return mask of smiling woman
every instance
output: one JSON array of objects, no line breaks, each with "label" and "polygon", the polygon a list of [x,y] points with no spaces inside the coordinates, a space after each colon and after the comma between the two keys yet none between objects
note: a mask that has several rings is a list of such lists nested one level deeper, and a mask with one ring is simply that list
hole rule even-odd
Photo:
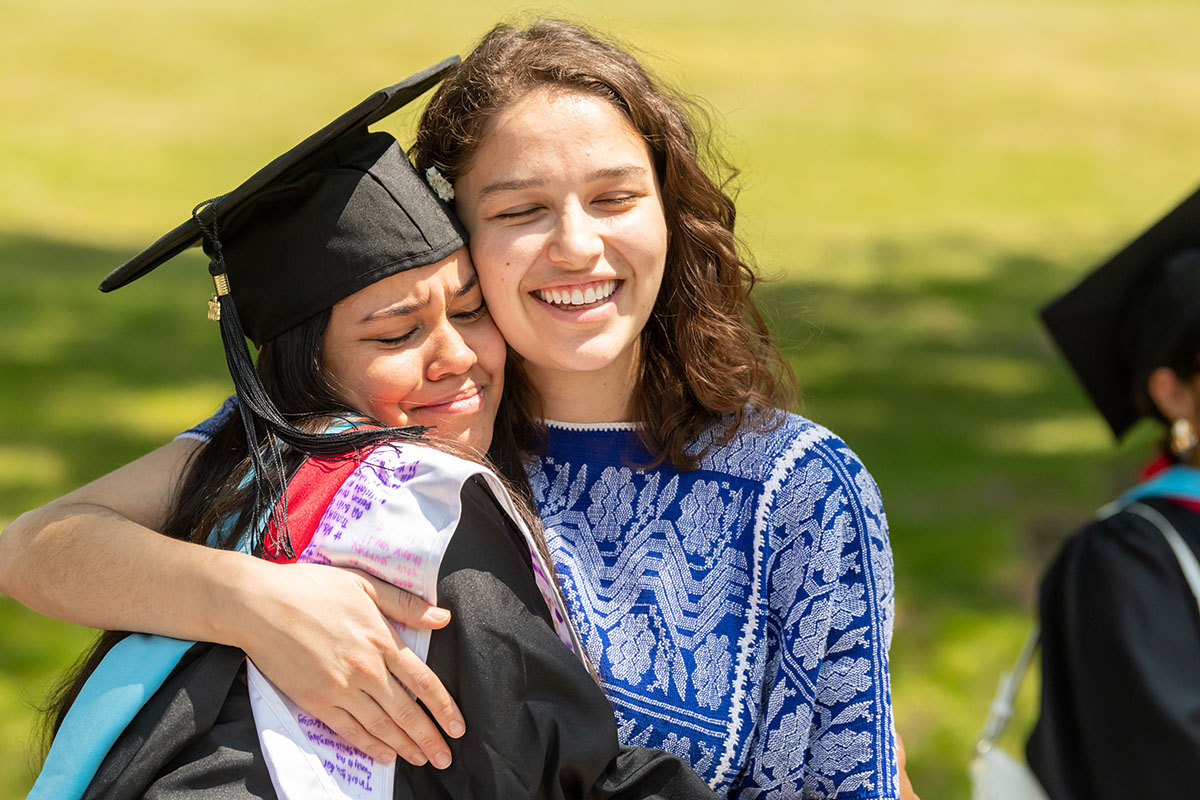
[{"label": "smiling woman", "polygon": [[[658,296],[666,261],[668,237],[660,190],[647,145],[612,104],[589,95],[545,88],[529,92],[498,115],[473,159],[474,165],[456,183],[457,210],[471,231],[473,256],[491,267],[480,275],[492,311],[505,321],[504,338],[521,357],[530,380],[540,388],[546,417],[581,422],[605,422],[628,419],[641,361],[639,340]],[[596,392],[596,385],[625,386],[625,392]]]},{"label": "smiling woman", "polygon": [[657,83],[628,52],[577,25],[542,19],[524,29],[496,26],[437,91],[422,117],[415,149],[419,168],[433,168],[453,183],[455,201],[493,318],[511,348],[506,386],[518,419],[518,440],[569,608],[619,717],[623,739],[682,753],[715,790],[730,797],[895,798],[904,784],[892,722],[887,660],[892,610],[891,558],[882,506],[875,483],[851,450],[826,429],[785,411],[792,399],[790,376],[750,296],[757,276],[734,236],[735,208],[720,179],[700,166],[706,143],[691,103]]}]

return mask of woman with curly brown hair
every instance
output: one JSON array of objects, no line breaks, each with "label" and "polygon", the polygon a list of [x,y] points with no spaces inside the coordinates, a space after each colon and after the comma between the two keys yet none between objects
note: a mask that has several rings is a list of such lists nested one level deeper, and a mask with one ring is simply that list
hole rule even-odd
[{"label": "woman with curly brown hair", "polygon": [[452,187],[490,309],[512,352],[507,388],[527,466],[569,606],[617,711],[623,737],[684,754],[716,790],[734,795],[892,797],[897,790],[887,667],[892,591],[886,524],[875,485],[858,460],[834,435],[805,419],[778,411],[790,402],[788,372],[749,296],[755,274],[737,249],[734,202],[699,163],[703,137],[685,111],[692,105],[660,87],[628,52],[573,24],[542,20],[524,29],[497,26],[437,90],[420,123],[414,152],[419,171],[436,170]]},{"label": "woman with curly brown hair", "polygon": [[523,29],[496,26],[437,91],[422,119],[415,150],[418,168],[454,206],[471,236],[470,249],[491,315],[510,346],[504,407],[517,439],[569,610],[616,711],[621,740],[681,754],[718,792],[731,796],[890,798],[900,796],[887,664],[892,618],[892,570],[886,523],[878,490],[860,461],[835,434],[785,410],[792,400],[790,375],[749,295],[756,279],[734,236],[735,204],[700,161],[706,145],[689,102],[661,88],[627,51],[576,25],[543,19]]}]

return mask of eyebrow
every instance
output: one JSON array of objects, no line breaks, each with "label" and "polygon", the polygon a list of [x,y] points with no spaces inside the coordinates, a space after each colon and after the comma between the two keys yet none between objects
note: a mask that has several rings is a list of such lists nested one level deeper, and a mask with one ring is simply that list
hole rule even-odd
[{"label": "eyebrow", "polygon": [[[421,311],[429,305],[429,301],[427,297],[425,300],[393,305],[370,313],[359,322],[365,324],[384,319],[389,319],[409,315]],[[468,294],[478,286],[478,275],[473,275],[459,289],[454,292],[452,299],[458,299]]]},{"label": "eyebrow", "polygon": [[[517,191],[530,188],[537,188],[545,185],[546,181],[541,178],[524,178],[520,179],[502,179],[489,184],[482,188],[479,194],[481,198],[493,194],[506,191]],[[645,177],[649,171],[645,167],[629,164],[598,169],[584,176],[584,181],[589,182],[606,179],[615,179],[629,177]]]}]

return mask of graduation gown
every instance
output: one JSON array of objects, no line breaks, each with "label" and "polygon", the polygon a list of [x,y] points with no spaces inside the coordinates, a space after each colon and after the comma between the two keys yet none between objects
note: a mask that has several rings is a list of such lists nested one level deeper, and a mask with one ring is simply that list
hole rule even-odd
[{"label": "graduation gown", "polygon": [[[417,584],[421,578],[411,564],[435,552],[436,602],[452,611],[451,625],[437,632],[405,631],[411,647],[423,654],[462,708],[468,733],[449,743],[455,761],[449,770],[413,767],[400,760],[385,772],[394,798],[711,798],[716,796],[684,762],[663,752],[620,745],[610,704],[572,648],[577,645],[539,570],[543,568],[526,535],[497,494],[493,476],[471,465],[443,481],[446,454],[405,444],[405,462],[362,465],[325,465],[310,484],[289,492],[289,529],[297,551],[338,562],[343,530],[410,516],[418,508],[426,524],[409,525],[409,545],[418,537],[422,545],[390,551],[409,554],[398,559]],[[365,782],[378,794],[382,772],[363,754],[343,744],[307,762],[298,761],[286,741],[282,757],[276,743],[298,718],[301,744],[324,726],[296,712],[277,727],[275,739],[263,738],[262,692],[273,691],[234,648],[202,643],[190,647],[109,748],[82,795],[86,798],[209,798],[227,800],[277,797],[282,787],[289,797],[354,797]],[[339,771],[343,782],[331,788],[330,777]],[[441,537],[445,545],[424,546]]]},{"label": "graduation gown", "polygon": [[[1182,797],[1200,794],[1200,614],[1178,562],[1162,534],[1153,524],[1132,512],[1122,511],[1090,524],[1068,541],[1044,578],[1040,596],[1042,636],[1042,693],[1040,717],[1027,747],[1027,761],[1053,800],[1111,800],[1141,797]],[[1141,499],[1171,521],[1192,551],[1200,555],[1200,513],[1160,497]]]}]

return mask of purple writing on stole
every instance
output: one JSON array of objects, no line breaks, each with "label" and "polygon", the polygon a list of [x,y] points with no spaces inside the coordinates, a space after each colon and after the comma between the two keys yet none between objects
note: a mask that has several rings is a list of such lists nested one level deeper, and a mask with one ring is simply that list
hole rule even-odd
[{"label": "purple writing on stole", "polygon": [[[415,477],[419,461],[401,463],[393,466],[368,461],[363,463],[343,484],[329,505],[310,543],[298,560],[304,562],[358,568],[400,587],[410,589],[423,559],[421,555],[388,540],[387,531],[363,522],[373,509],[386,504],[388,493]],[[373,759],[345,741],[318,719],[299,712],[295,718],[309,740],[330,749],[333,758],[323,757],[322,762],[327,772],[345,785],[371,793]],[[395,622],[395,627],[401,631],[405,627]]]},{"label": "purple writing on stole", "polygon": [[[367,461],[343,484],[328,507],[313,539],[313,544],[337,542],[349,546],[344,558],[336,565],[359,568],[406,590],[412,590],[415,576],[423,560],[421,555],[389,540],[386,531],[368,532],[354,526],[376,506],[386,504],[388,490],[398,487],[414,477],[420,462],[414,461],[391,466]],[[309,546],[299,560],[311,563],[333,563],[321,547]],[[341,541],[349,534],[351,541]]]},{"label": "purple writing on stole", "polygon": [[343,740],[331,729],[319,720],[300,712],[295,719],[307,738],[314,743],[332,749],[333,759],[325,758],[322,763],[328,773],[348,785],[359,788],[367,792],[371,792],[372,768],[375,762],[371,757]]}]

